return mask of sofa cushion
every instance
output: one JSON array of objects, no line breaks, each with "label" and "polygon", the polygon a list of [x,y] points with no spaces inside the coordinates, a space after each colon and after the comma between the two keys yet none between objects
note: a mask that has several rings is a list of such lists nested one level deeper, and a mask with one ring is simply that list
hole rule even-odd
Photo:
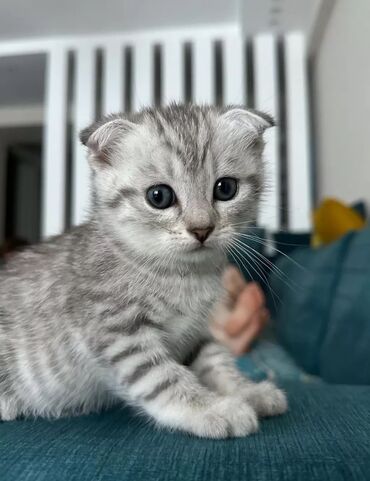
[{"label": "sofa cushion", "polygon": [[348,384],[370,384],[370,251],[370,228],[355,233],[351,233],[333,244],[317,249],[307,249],[299,250],[292,255],[293,261],[282,257],[276,266],[284,272],[283,276],[289,280],[289,287],[280,274],[271,275],[272,287],[280,300],[275,317],[279,340],[295,359],[306,371],[319,376],[328,382]]},{"label": "sofa cushion", "polygon": [[281,383],[288,381],[298,381],[307,383],[316,382],[323,382],[320,378],[309,374],[301,368],[287,352],[277,341],[272,331],[269,329],[264,332],[262,337],[255,344],[252,350],[249,354],[238,358],[238,366],[249,378],[257,382],[269,379]]},{"label": "sofa cushion", "polygon": [[280,257],[276,267],[284,274],[275,271],[270,277],[272,288],[275,295],[275,303],[269,302],[270,306],[274,311],[274,321],[279,340],[292,356],[306,371],[316,375],[320,375],[320,366],[319,361],[321,344],[325,334],[335,293],[336,284],[341,272],[342,260],[345,254],[348,242],[343,240],[328,247],[315,250],[309,249],[297,250],[290,258]]},{"label": "sofa cushion", "polygon": [[370,387],[343,387],[312,383],[308,384],[294,382],[285,385],[291,406],[287,415],[262,421],[260,431],[249,437],[219,441],[199,439],[180,433],[171,433],[164,430],[159,430],[142,418],[134,417],[129,408],[115,409],[102,414],[54,421],[33,420],[0,423],[0,481],[128,481],[175,481],[219,480],[288,481],[315,480],[348,481],[353,480],[368,481],[370,471]]}]

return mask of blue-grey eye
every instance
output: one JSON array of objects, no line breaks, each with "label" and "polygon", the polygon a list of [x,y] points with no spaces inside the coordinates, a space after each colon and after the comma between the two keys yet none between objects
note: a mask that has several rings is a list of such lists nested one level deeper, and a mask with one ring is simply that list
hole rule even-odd
[{"label": "blue-grey eye", "polygon": [[237,193],[238,183],[236,179],[229,177],[224,177],[217,180],[214,187],[214,199],[221,201],[227,201],[232,199]]},{"label": "blue-grey eye", "polygon": [[146,195],[147,200],[152,207],[159,209],[165,209],[171,207],[175,203],[176,199],[175,194],[173,190],[170,186],[163,184],[159,184],[161,185],[156,185],[149,188]]}]

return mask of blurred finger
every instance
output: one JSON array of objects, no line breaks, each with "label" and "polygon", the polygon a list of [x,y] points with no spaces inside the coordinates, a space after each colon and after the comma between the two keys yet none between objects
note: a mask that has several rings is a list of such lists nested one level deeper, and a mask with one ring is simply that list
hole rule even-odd
[{"label": "blurred finger", "polygon": [[228,335],[237,336],[248,324],[253,316],[264,304],[264,297],[257,285],[253,283],[248,285],[247,285],[238,298],[236,305],[225,325],[225,329]]},{"label": "blurred finger", "polygon": [[233,337],[229,339],[229,346],[234,354],[238,356],[248,351],[251,345],[256,339],[259,335],[263,328],[260,322],[251,321],[244,331],[237,337]]},{"label": "blurred finger", "polygon": [[253,343],[259,336],[264,329],[269,318],[269,311],[265,308],[261,308],[263,309],[255,313],[246,329],[236,338],[230,338],[231,348],[233,353],[238,356],[248,351]]},{"label": "blurred finger", "polygon": [[260,312],[259,315],[259,319],[262,326],[263,327],[265,327],[267,325],[270,318],[270,314],[269,310],[265,307],[263,307]]},{"label": "blurred finger", "polygon": [[253,282],[249,284],[254,291],[255,294],[257,299],[259,299],[260,304],[263,305],[265,304],[265,295],[260,285],[256,282]]},{"label": "blurred finger", "polygon": [[265,327],[270,316],[267,308],[263,307],[252,316],[249,323],[245,328],[238,336],[234,337],[229,336],[223,328],[215,325],[211,326],[211,330],[215,338],[220,342],[228,347],[235,355],[239,356],[248,351],[252,344],[258,337]]},{"label": "blurred finger", "polygon": [[227,291],[232,301],[235,302],[242,291],[246,286],[246,282],[239,270],[233,266],[229,266],[225,271],[223,277],[223,284]]}]

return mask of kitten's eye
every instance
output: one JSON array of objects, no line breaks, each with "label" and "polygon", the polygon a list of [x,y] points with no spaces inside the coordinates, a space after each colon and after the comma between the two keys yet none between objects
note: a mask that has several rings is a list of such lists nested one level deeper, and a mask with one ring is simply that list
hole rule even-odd
[{"label": "kitten's eye", "polygon": [[214,187],[214,199],[221,201],[227,201],[232,199],[236,195],[238,186],[237,180],[233,178],[229,177],[225,177],[217,180]]},{"label": "kitten's eye", "polygon": [[175,194],[173,190],[169,185],[161,184],[150,187],[147,191],[146,197],[151,206],[158,209],[164,209],[168,208],[174,204],[176,200]]}]

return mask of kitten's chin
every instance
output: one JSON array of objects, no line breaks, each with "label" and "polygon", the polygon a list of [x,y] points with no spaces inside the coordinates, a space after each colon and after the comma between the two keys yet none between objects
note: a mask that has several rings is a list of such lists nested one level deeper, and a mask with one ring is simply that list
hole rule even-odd
[{"label": "kitten's chin", "polygon": [[178,255],[179,259],[186,263],[194,264],[207,263],[216,261],[219,257],[221,260],[224,256],[220,248],[217,249],[214,245],[201,244],[196,245],[192,245],[187,248],[180,251]]}]

